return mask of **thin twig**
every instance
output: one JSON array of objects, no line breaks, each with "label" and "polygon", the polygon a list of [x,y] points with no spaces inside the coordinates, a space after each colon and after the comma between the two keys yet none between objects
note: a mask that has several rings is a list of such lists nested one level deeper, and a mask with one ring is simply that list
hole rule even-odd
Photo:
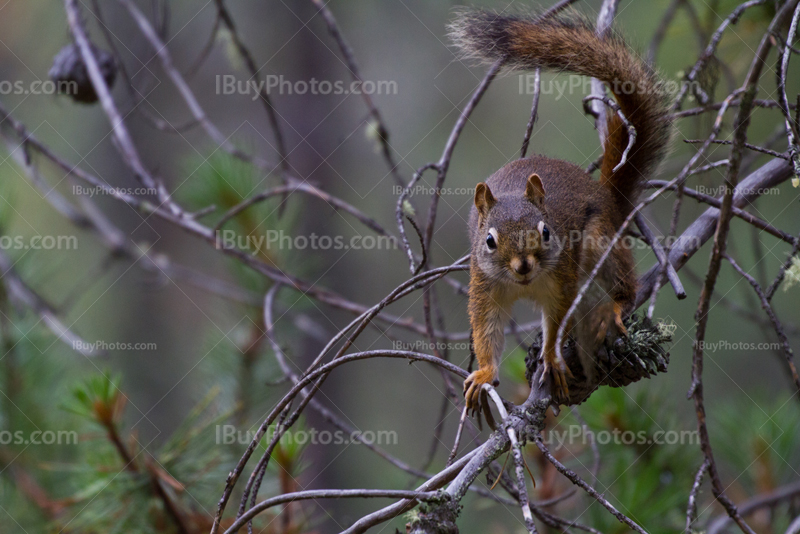
[{"label": "thin twig", "polygon": [[541,14],[541,17],[544,18],[551,16],[558,13],[573,4],[577,2],[577,0],[559,0],[558,2],[549,8]]},{"label": "thin twig", "polygon": [[798,22],[800,22],[800,5],[798,5],[795,10],[786,40],[787,45],[784,50],[776,71],[778,95],[779,95],[778,101],[783,114],[790,157],[793,164],[795,176],[800,178],[800,146],[798,146],[800,133],[790,113],[788,99],[786,93],[786,78],[788,74],[788,67],[792,50],[789,45],[794,42],[798,27]]},{"label": "thin twig", "polygon": [[[260,90],[259,97],[265,109],[275,140],[275,147],[279,160],[279,165],[286,174],[291,169],[288,158],[288,153],[276,110],[264,84]],[[223,0],[215,0],[218,15],[230,34],[232,43],[244,62],[251,76],[251,80],[257,77],[259,70],[253,57],[249,50],[244,44],[239,35],[234,21],[226,7]]]},{"label": "thin twig", "polygon": [[84,356],[92,358],[105,355],[105,351],[94,349],[93,345],[85,341],[60,319],[55,310],[41,297],[23,282],[13,267],[13,262],[4,252],[0,250],[0,278],[10,297],[30,308],[56,337],[58,341]]},{"label": "thin twig", "polygon": [[380,235],[395,238],[372,218],[350,204],[308,183],[292,179],[290,184],[276,187],[255,195],[245,200],[228,210],[214,226],[214,233],[218,233],[224,224],[248,209],[259,203],[276,196],[286,195],[287,193],[300,192],[320,199],[328,204],[335,210],[341,210],[351,215],[367,227]]},{"label": "thin twig", "polygon": [[657,258],[662,265],[666,266],[668,279],[674,290],[678,300],[686,298],[686,293],[674,267],[669,263],[666,251],[658,239],[653,233],[643,216],[639,212],[634,219],[644,238],[646,243],[651,246]]},{"label": "thin twig", "polygon": [[[769,493],[755,496],[742,502],[739,507],[741,515],[748,515],[758,510],[772,507],[780,502],[789,501],[800,494],[800,480],[780,487]],[[710,522],[707,530],[707,534],[722,534],[731,522],[731,518],[726,515],[723,515]]]},{"label": "thin twig", "polygon": [[[770,156],[786,160],[790,160],[790,157],[786,155],[772,150],[747,143],[743,146],[748,149],[770,155]],[[729,140],[715,140],[711,142],[715,144],[726,145],[732,145],[733,142]],[[684,139],[683,142],[690,144],[704,143],[706,140],[694,140]]]},{"label": "thin twig", "polygon": [[[796,238],[785,232],[773,226],[762,219],[740,208],[733,206],[732,209],[734,216],[738,217],[755,227],[768,233],[790,244],[794,244]],[[721,199],[710,196],[689,188],[684,188],[684,194],[689,197],[719,209],[722,203]],[[666,185],[669,190],[676,190],[677,186],[670,186],[667,182],[660,180],[652,180],[647,184],[651,187],[659,188]]]},{"label": "thin twig", "polygon": [[[687,74],[673,105],[673,111],[679,110],[688,90],[697,88],[697,77],[706,65],[709,59],[713,56],[726,28],[737,23],[742,14],[748,9],[755,6],[763,4],[767,0],[751,0],[737,6],[734,10],[721,24],[711,37],[708,46],[688,74]],[[709,102],[701,100],[701,104],[705,105]]]},{"label": "thin twig", "polygon": [[627,129],[628,143],[620,158],[619,162],[612,170],[612,172],[616,172],[627,162],[627,158],[630,151],[635,143],[637,135],[635,128],[625,116],[617,103],[609,97],[605,96],[589,95],[583,99],[584,105],[589,102],[594,101],[598,101],[602,102],[613,110]]},{"label": "thin twig", "polygon": [[[714,496],[742,531],[748,534],[754,534],[752,528],[744,522],[736,506],[727,496],[715,463],[706,423],[702,378],[704,343],[711,297],[714,291],[721,262],[726,250],[735,190],[739,178],[738,174],[751,116],[752,104],[757,88],[757,84],[768,52],[771,46],[768,34],[762,38],[742,88],[742,102],[733,126],[734,138],[729,159],[730,163],[725,179],[725,191],[715,234],[714,243],[705,282],[702,289],[695,318],[697,322],[695,342],[693,348],[692,381],[688,396],[694,399],[702,453],[709,463],[708,471]],[[780,25],[790,11],[798,2],[788,1],[777,13],[770,24],[770,31]]]},{"label": "thin twig", "polygon": [[745,271],[728,255],[724,254],[725,258],[738,273],[750,283],[759,298],[761,305],[771,322],[781,344],[788,369],[796,389],[800,392],[800,377],[794,362],[792,349],[782,325],[779,319],[775,313],[759,283],[750,274]]},{"label": "thin twig", "polygon": [[538,436],[533,439],[537,446],[548,461],[561,473],[573,483],[585,491],[604,507],[622,523],[626,525],[633,530],[641,534],[646,534],[646,532],[642,527],[620,512],[604,497],[584,481],[573,471],[565,466],[557,459],[553,456],[542,441]]},{"label": "thin twig", "polygon": [[782,264],[780,269],[774,280],[768,288],[765,294],[768,301],[771,301],[775,293],[785,277],[786,270],[787,271],[793,263],[795,257],[800,251],[800,235],[799,235],[792,240],[792,248],[785,262]]},{"label": "thin twig", "polygon": [[693,532],[692,526],[697,518],[697,499],[703,479],[709,467],[709,460],[706,458],[697,472],[689,495],[687,507],[685,532],[689,533]]},{"label": "thin twig", "polygon": [[[328,7],[328,2],[321,0],[311,0],[322,16],[328,28],[329,32],[336,42],[344,58],[347,67],[353,81],[359,84],[363,84],[363,79],[361,75],[352,49],[344,38],[332,13]],[[368,91],[359,91],[372,119],[381,145],[383,156],[389,167],[389,171],[397,185],[403,186],[403,181],[397,169],[398,165],[395,161],[389,141],[389,131],[378,109]]]},{"label": "thin twig", "polygon": [[441,497],[434,491],[373,490],[368,489],[338,490],[327,489],[329,490],[307,490],[279,495],[258,503],[234,522],[231,526],[226,529],[224,534],[233,534],[237,532],[257,515],[270,508],[281,504],[312,499],[374,498],[394,498],[411,499],[422,502],[435,500]]},{"label": "thin twig", "polygon": [[[523,517],[527,531],[531,534],[536,534],[537,530],[533,520],[527,491],[523,456],[521,447],[517,438],[517,433],[513,427],[509,426],[504,428],[508,437],[514,460],[517,479],[518,500],[523,513]],[[508,414],[501,399],[493,387],[489,384],[485,384],[483,388],[495,404],[502,420],[502,425],[505,425],[508,420]]]},{"label": "thin twig", "polygon": [[527,125],[520,152],[520,158],[524,158],[526,156],[534,124],[538,118],[538,108],[540,96],[541,84],[541,69],[537,68],[534,73],[534,92],[532,102],[532,106],[530,118]]},{"label": "thin twig", "polygon": [[457,430],[452,449],[447,461],[446,466],[450,466],[456,458],[462,434],[465,423],[467,419],[467,409],[466,404],[463,409],[459,420],[459,424]]},{"label": "thin twig", "polygon": [[[712,111],[718,111],[723,105],[722,101],[700,107],[693,108],[673,113],[670,117],[673,120],[695,116]],[[752,106],[756,107],[770,109],[779,109],[780,105],[777,101],[771,100],[755,99]],[[733,108],[738,107],[742,101],[739,100],[734,100],[729,103],[728,107]],[[798,105],[790,104],[790,109],[796,110]]]},{"label": "thin twig", "polygon": [[[395,217],[397,225],[403,245],[409,260],[409,268],[412,273],[417,273],[420,268],[415,263],[415,257],[406,233],[404,223],[404,219],[412,220],[412,214],[408,213],[413,209],[408,201],[411,190],[421,178],[425,171],[432,169],[439,169],[436,163],[428,163],[417,170],[410,181],[403,189],[398,198],[395,211]],[[424,238],[421,243],[422,247],[422,256],[427,257]],[[420,265],[424,265],[421,261]]]},{"label": "thin twig", "polygon": [[503,61],[502,59],[495,62],[489,69],[460,115],[451,132],[440,159],[436,164],[438,173],[435,187],[431,199],[424,243],[428,253],[428,260],[430,260],[431,253],[430,249],[434,231],[439,200],[442,188],[444,183],[455,146],[469,118],[482,97],[500,70]]}]

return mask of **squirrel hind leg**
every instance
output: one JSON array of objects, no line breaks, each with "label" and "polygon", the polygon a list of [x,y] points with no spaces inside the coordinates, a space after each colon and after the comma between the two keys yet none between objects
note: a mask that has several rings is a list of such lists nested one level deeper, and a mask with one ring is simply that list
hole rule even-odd
[{"label": "squirrel hind leg", "polygon": [[608,335],[627,334],[621,318],[621,307],[614,300],[608,300],[583,307],[585,311],[576,323],[575,332],[576,352],[579,358],[583,372],[588,382],[594,382],[596,373],[596,361],[598,351],[604,343]]}]

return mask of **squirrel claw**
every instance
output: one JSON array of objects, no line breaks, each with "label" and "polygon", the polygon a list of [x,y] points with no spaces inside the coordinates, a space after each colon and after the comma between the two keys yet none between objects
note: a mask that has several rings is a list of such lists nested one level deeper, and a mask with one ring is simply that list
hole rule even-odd
[{"label": "squirrel claw", "polygon": [[492,371],[486,372],[480,369],[473,372],[465,379],[463,387],[465,400],[468,414],[475,415],[479,415],[481,407],[481,394],[483,391],[482,387],[484,384],[497,382]]}]

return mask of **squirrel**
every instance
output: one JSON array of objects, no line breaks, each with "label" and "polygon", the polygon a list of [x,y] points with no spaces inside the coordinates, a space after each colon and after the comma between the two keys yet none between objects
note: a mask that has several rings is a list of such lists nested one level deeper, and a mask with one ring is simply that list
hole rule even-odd
[{"label": "squirrel", "polygon": [[[468,307],[474,352],[480,367],[463,382],[467,410],[479,412],[483,384],[499,385],[498,367],[504,346],[504,328],[515,300],[530,299],[542,310],[544,381],[548,374],[553,378],[553,400],[559,404],[568,400],[567,375],[573,375],[556,351],[557,332],[574,299],[627,216],[631,213],[645,179],[655,171],[669,144],[671,125],[667,98],[660,79],[616,34],[597,35],[592,24],[573,12],[551,16],[507,16],[485,11],[462,12],[451,26],[451,38],[466,55],[516,70],[545,69],[570,72],[602,80],[611,91],[621,112],[635,129],[635,141],[623,165],[616,169],[628,144],[628,128],[616,112],[608,111],[599,181],[573,163],[537,155],[509,163],[476,186],[468,225],[471,244],[471,257]],[[633,309],[637,283],[632,252],[620,239],[614,247],[564,331],[575,339],[586,379],[592,379],[594,356],[607,335],[627,335],[622,318]]]}]

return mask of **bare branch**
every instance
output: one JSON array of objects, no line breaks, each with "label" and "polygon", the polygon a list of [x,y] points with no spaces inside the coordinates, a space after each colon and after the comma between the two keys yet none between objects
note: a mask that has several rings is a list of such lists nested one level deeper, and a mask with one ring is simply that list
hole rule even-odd
[{"label": "bare branch", "polygon": [[693,531],[692,526],[697,517],[697,497],[704,477],[709,467],[709,460],[706,458],[696,474],[692,488],[689,497],[687,506],[686,523],[685,532],[689,533]]},{"label": "bare branch", "polygon": [[311,499],[373,498],[396,498],[411,499],[422,502],[436,500],[440,498],[437,492],[431,491],[376,490],[357,489],[355,490],[309,490],[279,495],[259,503],[244,514],[225,530],[225,534],[233,534],[237,532],[247,523],[260,513],[274,506],[282,504]]},{"label": "bare branch", "polygon": [[585,491],[604,507],[622,523],[626,525],[633,530],[642,534],[646,534],[645,530],[626,516],[620,512],[598,492],[584,481],[573,471],[565,466],[552,455],[539,437],[535,437],[534,441],[542,453],[556,468],[561,473],[576,485]]},{"label": "bare branch", "polygon": [[789,31],[786,40],[787,45],[784,50],[776,73],[780,107],[785,119],[785,126],[788,144],[788,149],[796,177],[800,177],[800,147],[798,146],[800,133],[790,113],[788,99],[786,93],[786,78],[788,74],[788,66],[792,51],[791,46],[795,38],[800,20],[800,5],[798,5],[793,15]]},{"label": "bare branch", "polygon": [[92,345],[83,340],[80,336],[74,333],[58,316],[52,307],[42,298],[26,285],[14,270],[12,261],[4,252],[0,251],[0,277],[10,297],[30,308],[56,337],[58,341],[63,343],[73,350],[87,357],[104,356],[104,351],[96,351],[92,349]]},{"label": "bare branch", "polygon": [[[332,37],[336,42],[345,60],[347,67],[354,82],[363,83],[363,79],[360,74],[353,50],[346,41],[340,31],[335,18],[325,2],[321,0],[311,0],[322,16]],[[388,141],[389,133],[384,121],[379,111],[368,92],[360,91],[362,98],[373,120],[384,158],[389,166],[389,171],[398,185],[403,186],[403,181],[397,169],[398,165],[395,161]]]},{"label": "bare branch", "polygon": [[489,69],[460,115],[450,134],[441,157],[435,166],[438,172],[436,184],[431,199],[425,237],[425,247],[428,251],[428,256],[430,260],[430,249],[433,236],[440,193],[444,183],[455,146],[469,118],[483,95],[502,67],[502,60],[498,60]]},{"label": "bare branch", "polygon": [[532,108],[530,118],[527,125],[520,152],[520,158],[524,158],[526,155],[532,132],[533,127],[538,117],[538,109],[541,87],[541,68],[536,68],[534,75],[534,91],[532,103]]},{"label": "bare branch", "polygon": [[[762,219],[740,208],[734,206],[732,209],[733,214],[757,228],[766,232],[790,244],[794,244],[796,239],[789,234],[773,226]],[[686,196],[717,208],[721,208],[722,200],[699,192],[693,189],[688,188],[684,188],[683,191]],[[661,180],[652,180],[647,184],[652,187],[662,187],[668,183]],[[677,186],[666,186],[671,190],[676,190]]]},{"label": "bare branch", "polygon": [[[780,153],[772,150],[761,147],[747,143],[743,146],[748,149],[770,155],[770,156],[782,159],[789,160],[789,156]],[[715,140],[711,142],[714,144],[727,145],[731,145],[734,143],[729,140]],[[694,140],[684,139],[683,141],[690,144],[703,143],[706,141],[704,140]]]},{"label": "bare branch", "polygon": [[[226,7],[223,0],[215,0],[215,4],[217,8],[218,15],[222,22],[228,30],[234,46],[247,67],[252,79],[258,75],[259,68],[257,68],[256,63],[252,55],[239,36],[236,26],[232,17]],[[276,148],[280,161],[279,165],[286,173],[290,168],[288,157],[288,153],[282,131],[279,124],[277,113],[266,89],[262,87],[259,94],[260,99],[264,107],[275,138]]]},{"label": "bare branch", "polygon": [[[671,248],[669,255],[670,262],[678,272],[713,234],[719,217],[719,210],[715,208],[710,208],[699,217],[680,235]],[[761,167],[739,183],[735,190],[733,201],[733,206],[740,208],[760,195],[760,192],[775,186],[789,179],[792,175],[791,166],[784,160],[772,160]],[[635,307],[639,307],[649,296],[659,269],[657,264],[640,277]]]},{"label": "bare branch", "polygon": [[782,346],[785,359],[792,379],[796,388],[800,393],[800,378],[793,359],[793,352],[780,321],[775,313],[759,283],[749,274],[740,267],[729,255],[725,254],[724,257],[740,275],[748,281],[758,296],[762,307],[770,320]]},{"label": "bare branch", "polygon": [[663,246],[659,241],[650,228],[641,213],[638,213],[634,219],[644,238],[646,243],[652,248],[661,265],[666,267],[666,273],[678,299],[683,299],[687,296],[685,291],[674,267],[669,263],[666,252]]},{"label": "bare branch", "polygon": [[614,100],[609,97],[605,96],[589,95],[583,99],[584,105],[589,102],[594,101],[598,101],[602,102],[613,110],[623,123],[627,130],[628,143],[620,158],[619,163],[612,169],[613,173],[617,171],[627,162],[627,158],[630,151],[635,143],[637,134],[633,125],[622,112],[620,107]]},{"label": "bare branch", "polygon": [[[771,507],[778,503],[789,500],[800,494],[800,481],[798,481],[778,488],[771,492],[764,495],[759,495],[742,502],[739,508],[742,515],[748,515],[756,511],[764,508]],[[726,515],[722,515],[711,522],[708,527],[707,534],[722,534],[731,523],[731,519]]]}]

